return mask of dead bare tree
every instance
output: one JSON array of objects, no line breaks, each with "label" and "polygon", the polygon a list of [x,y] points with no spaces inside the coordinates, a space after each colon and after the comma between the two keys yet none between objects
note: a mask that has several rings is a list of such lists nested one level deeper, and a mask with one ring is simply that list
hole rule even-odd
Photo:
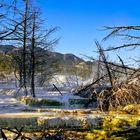
[{"label": "dead bare tree", "polygon": [[27,83],[26,79],[27,75],[26,77],[26,55],[27,41],[27,23],[29,8],[28,9],[29,3],[29,1],[27,0],[25,0],[25,10],[24,17],[23,32],[23,84],[25,89],[25,93],[27,96],[27,85],[26,81]]},{"label": "dead bare tree", "polygon": [[111,86],[113,86],[113,80],[110,69],[108,65],[108,63],[106,57],[102,48],[98,41],[95,41],[95,43],[98,49],[99,53],[102,58],[102,60],[104,63],[108,74]]},{"label": "dead bare tree", "polygon": [[[18,20],[11,19],[9,26],[5,29],[8,31],[12,31],[10,32],[9,32],[3,36],[1,36],[1,40],[8,41],[12,41],[18,45],[19,47],[19,44],[21,48],[13,53],[13,59],[15,63],[15,70],[16,68],[19,74],[19,82],[20,88],[24,88],[25,94],[26,96],[27,94],[27,84],[29,85],[30,81],[31,83],[31,93],[35,98],[35,84],[34,82],[35,72],[39,70],[40,67],[44,65],[46,68],[46,53],[42,53],[45,49],[45,51],[52,47],[53,45],[57,43],[58,39],[50,39],[49,36],[54,33],[57,29],[57,28],[44,29],[41,27],[43,22],[40,19],[39,15],[40,15],[39,11],[35,10],[34,10],[33,6],[29,6],[29,0],[25,0],[24,2],[23,0],[24,7],[23,5],[24,9],[23,10],[15,9],[18,10],[14,13],[18,14]],[[9,27],[11,27],[15,30],[10,30],[12,29]],[[38,64],[38,69],[37,67]]]},{"label": "dead bare tree", "polygon": [[[28,74],[27,67],[27,60],[28,60],[27,56],[28,38],[31,33],[30,32],[29,27],[30,23],[29,22],[31,15],[29,12],[29,2],[30,1],[26,0],[24,1],[23,2],[24,6],[24,10],[15,9],[17,10],[16,13],[18,18],[16,19],[10,19],[10,27],[14,27],[15,29],[12,33],[7,36],[6,36],[1,40],[10,41],[8,40],[13,41],[19,45],[21,45],[22,49],[19,50],[21,51],[18,51],[19,56],[16,55],[15,57],[13,54],[13,58],[17,63],[18,61],[18,67],[20,71],[19,70],[20,78],[20,88],[24,88],[25,95],[27,95],[27,72]],[[10,30],[8,26],[7,29],[8,30]],[[19,57],[20,55],[20,59]],[[20,53],[22,54],[19,54]]]},{"label": "dead bare tree", "polygon": [[[40,13],[39,10],[34,10],[32,14],[32,25],[31,30],[32,28],[31,42],[31,46],[30,50],[31,56],[30,66],[31,72],[31,93],[34,98],[35,96],[35,74],[37,70],[37,67],[41,67],[39,66],[43,65],[46,67],[45,65],[48,65],[48,63],[44,62],[47,60],[41,59],[41,58],[45,57],[45,53],[41,53],[43,52],[42,51],[47,51],[48,50],[54,45],[58,42],[58,39],[53,39],[49,40],[49,38],[53,32],[54,33],[57,29],[57,27],[56,27],[49,29],[42,29],[41,25],[43,25],[39,22],[41,21],[40,19],[40,15],[39,17]],[[43,50],[41,51],[39,50]]]}]

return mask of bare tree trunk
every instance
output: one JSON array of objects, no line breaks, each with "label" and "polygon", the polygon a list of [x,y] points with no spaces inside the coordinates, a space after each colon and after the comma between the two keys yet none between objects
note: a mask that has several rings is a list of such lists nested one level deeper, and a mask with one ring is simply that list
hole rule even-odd
[{"label": "bare tree trunk", "polygon": [[22,85],[23,81],[22,72],[20,69],[19,74],[19,86],[20,88],[23,84]]},{"label": "bare tree trunk", "polygon": [[24,29],[23,33],[24,31],[23,44],[23,83],[25,90],[25,95],[29,94],[27,92],[26,77],[26,50],[27,36],[27,23],[28,9],[28,0],[26,0],[25,3],[25,8],[24,23]]},{"label": "bare tree trunk", "polygon": [[31,56],[31,93],[33,97],[37,97],[35,95],[35,78],[34,80],[35,74],[35,33],[36,19],[36,13],[34,13],[33,16],[33,20],[32,35],[32,41]]}]

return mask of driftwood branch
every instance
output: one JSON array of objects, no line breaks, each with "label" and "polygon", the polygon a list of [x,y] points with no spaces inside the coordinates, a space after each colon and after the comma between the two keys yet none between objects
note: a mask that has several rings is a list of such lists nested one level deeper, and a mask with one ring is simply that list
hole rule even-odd
[{"label": "driftwood branch", "polygon": [[63,95],[59,89],[57,88],[55,84],[53,84],[54,88],[63,96]]}]

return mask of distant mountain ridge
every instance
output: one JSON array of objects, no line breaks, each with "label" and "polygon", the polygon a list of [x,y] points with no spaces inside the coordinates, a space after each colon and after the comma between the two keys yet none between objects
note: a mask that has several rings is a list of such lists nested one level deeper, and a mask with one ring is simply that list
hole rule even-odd
[{"label": "distant mountain ridge", "polygon": [[[71,65],[75,63],[78,63],[76,64],[83,62],[84,62],[86,61],[82,59],[71,53],[63,54],[58,52],[52,51],[43,50],[42,48],[37,49],[40,50],[37,52],[45,51],[46,53],[46,55],[50,56],[48,57],[60,63],[61,64],[67,65]],[[12,45],[0,45],[0,52],[5,54],[8,53],[13,52],[15,50],[20,49]]]},{"label": "distant mountain ridge", "polygon": [[16,48],[15,46],[11,45],[0,45],[0,52],[7,53],[10,51],[11,51]]},{"label": "distant mountain ridge", "polygon": [[[63,69],[64,67],[68,69],[71,69],[75,64],[75,66],[79,64],[80,63],[84,62],[88,67],[88,68],[92,69],[92,71],[93,75],[97,76],[98,66],[99,61],[98,60],[88,61],[83,60],[85,59],[80,58],[75,55],[71,53],[63,54],[58,52],[45,50],[41,48],[36,48],[36,52],[40,54],[42,54],[43,52],[45,60],[49,61],[47,62],[52,62],[57,63],[60,67],[61,68]],[[16,47],[12,45],[0,45],[0,53],[6,54],[9,53],[9,54],[21,49],[21,48]],[[122,73],[125,74],[124,67],[120,64],[115,63],[111,62],[108,62],[110,68],[115,71],[116,70],[122,74]],[[100,62],[101,68],[102,66],[100,73],[106,73],[106,68],[104,63],[102,62]],[[130,72],[135,70],[135,68],[133,68],[126,66],[127,72]]]},{"label": "distant mountain ridge", "polygon": [[76,64],[77,63],[86,62],[84,60],[80,58],[75,55],[70,53],[66,54],[64,54],[56,52],[49,52],[50,59],[51,58],[55,60],[60,62],[59,63],[67,65],[71,65],[75,63]]}]

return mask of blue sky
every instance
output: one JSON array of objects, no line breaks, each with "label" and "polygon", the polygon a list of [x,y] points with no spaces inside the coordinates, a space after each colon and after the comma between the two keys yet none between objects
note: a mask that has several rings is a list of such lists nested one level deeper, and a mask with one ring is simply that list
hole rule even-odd
[{"label": "blue sky", "polygon": [[[93,50],[94,52],[95,48],[94,41],[96,39],[100,41],[101,39],[107,35],[107,31],[103,31],[102,32],[103,26],[108,26],[131,25],[138,25],[140,22],[140,7],[139,9],[140,1],[138,0],[116,0],[118,1],[110,0],[38,0],[38,4],[42,11],[43,15],[43,17],[47,19],[47,26],[56,26],[60,27],[59,31],[54,35],[57,37],[61,37],[61,39],[59,43],[55,48],[56,51],[64,53],[73,53],[77,55],[82,57],[81,54],[89,55],[90,56],[94,56]],[[118,45],[120,41],[114,41],[113,39],[103,43],[105,47],[109,46],[112,44]],[[129,51],[128,53],[124,55],[124,51],[120,51],[118,52],[122,57],[126,58],[129,57],[131,53]],[[138,50],[133,52],[133,55],[138,55],[140,50],[138,49]],[[111,59],[115,59],[114,55],[110,54],[111,55]]]}]

